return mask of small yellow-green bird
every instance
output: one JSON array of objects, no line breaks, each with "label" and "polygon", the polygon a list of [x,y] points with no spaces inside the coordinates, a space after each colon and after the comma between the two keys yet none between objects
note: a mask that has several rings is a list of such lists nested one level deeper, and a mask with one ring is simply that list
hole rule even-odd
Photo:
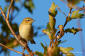
[{"label": "small yellow-green bird", "polygon": [[33,39],[33,29],[32,24],[34,21],[32,18],[28,17],[26,18],[22,21],[22,22],[19,27],[19,33],[22,39],[23,39],[27,41],[31,41],[32,44],[36,43],[35,42]]}]

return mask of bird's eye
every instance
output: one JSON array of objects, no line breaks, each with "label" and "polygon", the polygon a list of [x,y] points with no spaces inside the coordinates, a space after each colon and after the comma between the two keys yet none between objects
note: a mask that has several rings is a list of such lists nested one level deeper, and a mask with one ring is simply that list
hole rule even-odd
[{"label": "bird's eye", "polygon": [[27,20],[25,21],[29,21],[31,20]]}]

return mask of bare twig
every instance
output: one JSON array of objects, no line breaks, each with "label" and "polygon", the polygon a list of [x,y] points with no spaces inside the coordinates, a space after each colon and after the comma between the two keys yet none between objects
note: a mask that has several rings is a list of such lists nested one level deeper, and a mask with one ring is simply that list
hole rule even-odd
[{"label": "bare twig", "polygon": [[[72,9],[71,7],[68,15],[66,18],[66,21],[63,27],[63,29],[66,25],[68,21],[68,18],[71,14]],[[56,34],[56,38],[55,43],[57,42],[58,38],[61,38],[63,36],[58,36],[59,33],[60,35],[60,31]]]},{"label": "bare twig", "polygon": [[85,10],[85,7],[81,8],[78,10]]},{"label": "bare twig", "polygon": [[72,9],[71,7],[68,15],[68,18],[71,14]]},{"label": "bare twig", "polygon": [[6,46],[1,43],[0,42],[0,46],[2,46],[15,52],[20,54],[24,54],[23,53],[15,50]]},{"label": "bare twig", "polygon": [[6,17],[3,11],[2,12],[2,8],[0,6],[1,14],[2,14],[5,19]]},{"label": "bare twig", "polygon": [[7,20],[9,20],[9,16],[10,10],[12,6],[13,0],[11,0],[11,2],[9,6],[7,16]]},{"label": "bare twig", "polygon": [[66,20],[64,26],[65,27],[71,14],[72,9],[71,7],[68,15],[66,18]]},{"label": "bare twig", "polygon": [[51,47],[52,41],[50,41],[49,47]]},{"label": "bare twig", "polygon": [[7,16],[6,18],[4,11],[3,13],[2,7],[1,9],[0,7],[1,13],[3,16],[8,26],[8,27],[14,36],[21,45],[26,48],[30,55],[33,56],[35,54],[31,53],[33,52],[29,50],[31,49],[29,49],[27,43],[22,41],[23,40],[20,40],[21,37],[16,35],[14,30],[12,28],[8,20],[9,16],[9,12],[13,2],[13,0],[11,0],[11,5],[10,3],[9,9],[7,15]]}]

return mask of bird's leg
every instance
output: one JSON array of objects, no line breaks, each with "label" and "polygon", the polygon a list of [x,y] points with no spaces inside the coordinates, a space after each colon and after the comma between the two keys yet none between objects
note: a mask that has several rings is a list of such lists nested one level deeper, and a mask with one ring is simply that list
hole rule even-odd
[{"label": "bird's leg", "polygon": [[23,53],[22,51],[23,54],[21,55],[26,56],[24,55],[25,47],[21,48],[23,49]]}]

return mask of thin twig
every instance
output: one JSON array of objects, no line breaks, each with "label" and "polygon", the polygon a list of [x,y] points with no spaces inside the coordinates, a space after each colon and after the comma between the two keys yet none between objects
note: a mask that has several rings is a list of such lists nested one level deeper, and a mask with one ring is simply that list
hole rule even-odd
[{"label": "thin twig", "polygon": [[9,16],[10,10],[12,6],[13,0],[11,0],[11,2],[9,6],[7,16],[7,20],[9,20]]},{"label": "thin twig", "polygon": [[1,14],[2,14],[5,19],[6,17],[3,11],[2,12],[2,8],[0,6]]},{"label": "thin twig", "polygon": [[71,7],[68,15],[68,18],[71,14],[72,9]]},{"label": "thin twig", "polygon": [[[20,54],[24,54],[21,52],[17,51],[4,45],[5,44],[0,43],[0,46],[2,46],[10,50]],[[25,54],[23,55],[30,56],[27,54]]]},{"label": "thin twig", "polygon": [[80,8],[79,10],[85,10],[85,6],[84,8]]},{"label": "thin twig", "polygon": [[[66,18],[66,21],[64,25],[64,28],[66,26],[68,17],[71,15],[72,8],[71,7],[68,15]],[[60,31],[56,34],[56,37],[55,44],[57,41],[58,34],[60,34]]]},{"label": "thin twig", "polygon": [[51,47],[52,41],[51,39],[49,46],[50,47]]},{"label": "thin twig", "polygon": [[6,46],[1,43],[0,42],[0,46],[2,46],[8,49],[20,54],[24,54],[23,53],[15,50]]}]

